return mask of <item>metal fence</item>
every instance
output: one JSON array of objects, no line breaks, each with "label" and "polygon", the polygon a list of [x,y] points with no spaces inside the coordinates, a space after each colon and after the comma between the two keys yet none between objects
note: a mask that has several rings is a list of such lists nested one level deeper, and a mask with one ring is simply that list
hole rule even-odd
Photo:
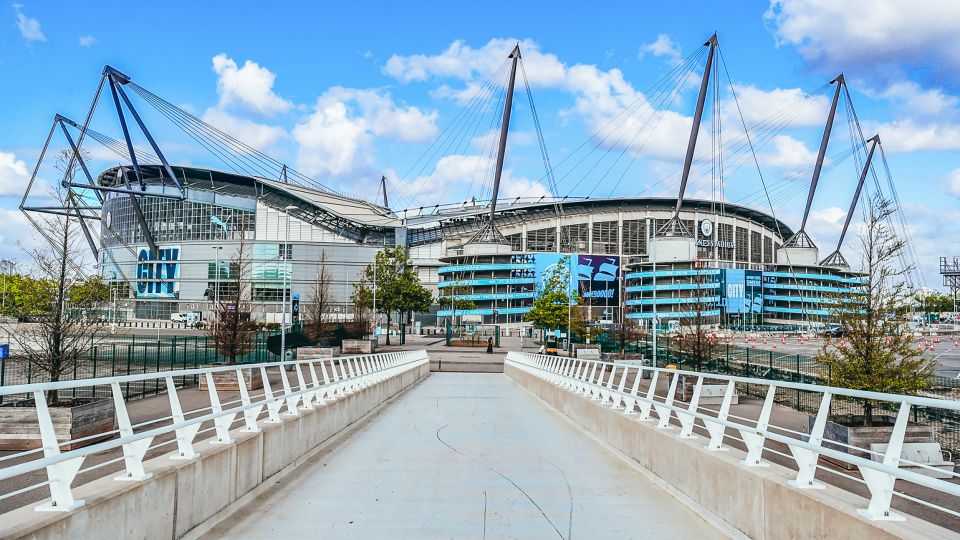
[{"label": "metal fence", "polygon": [[[126,470],[117,480],[143,481],[153,475],[144,470],[143,462],[148,450],[176,446],[172,457],[179,459],[197,459],[194,440],[200,433],[212,433],[214,445],[233,443],[232,431],[238,428],[247,432],[260,432],[262,423],[281,423],[281,415],[296,416],[307,410],[342,398],[394,375],[416,368],[430,361],[425,351],[404,351],[389,353],[296,361],[260,363],[181,370],[177,369],[119,376],[104,376],[92,379],[0,387],[0,396],[33,395],[36,406],[35,426],[39,432],[41,447],[0,456],[0,486],[7,480],[45,470],[46,480],[11,492],[0,487],[0,500],[48,486],[52,498],[36,509],[50,511],[71,511],[84,503],[73,498],[72,483],[78,474],[94,470],[114,462],[123,462]],[[66,393],[101,386],[113,399],[112,410],[118,428],[78,438],[58,439],[52,416],[43,397],[51,390]],[[138,424],[132,424],[121,389],[132,383],[148,383],[149,387],[159,386],[165,391],[169,406],[158,404],[157,417]],[[196,379],[202,377],[206,379],[209,401],[185,411],[178,396],[176,379]],[[122,457],[81,468],[86,458],[120,448],[124,451]],[[239,396],[220,393],[216,377],[235,377]],[[247,379],[259,378],[261,387],[247,389]],[[283,384],[271,389],[271,374]]]},{"label": "metal fence", "polygon": [[[955,483],[960,477],[951,467],[942,470],[940,462],[914,454],[905,444],[905,437],[914,409],[940,409],[955,414],[960,412],[960,401],[878,393],[826,386],[627,364],[617,364],[601,361],[510,352],[506,362],[586,398],[636,416],[641,421],[656,421],[657,429],[675,429],[671,421],[675,417],[681,426],[679,438],[695,438],[694,430],[707,434],[709,451],[722,451],[730,440],[741,441],[747,453],[742,465],[749,467],[765,467],[764,453],[772,453],[794,460],[798,476],[789,484],[798,489],[825,488],[815,477],[818,471],[830,472],[866,484],[871,494],[869,505],[858,512],[870,520],[904,519],[891,511],[892,496],[902,497],[959,518],[960,485]],[[826,430],[832,404],[838,400],[886,403],[886,408],[895,411],[889,437],[866,447],[862,441],[831,438]],[[817,406],[809,431],[800,432],[785,425],[775,425],[772,410],[776,394],[801,392],[814,396]],[[765,397],[759,413],[744,409],[730,410],[734,395],[742,388],[758,388]],[[896,480],[937,491],[943,498],[918,499],[893,488]],[[860,470],[860,478],[820,464],[820,455]],[[683,379],[692,387],[683,404],[678,398],[678,386]],[[702,396],[723,396],[719,406],[701,406]],[[790,454],[772,448],[768,440],[787,445]]]},{"label": "metal fence", "polygon": [[[829,371],[822,376],[814,359],[807,355],[782,353],[770,350],[748,348],[722,342],[715,344],[708,359],[695,360],[689,349],[689,343],[675,337],[661,336],[657,343],[656,367],[675,366],[680,369],[777,381],[833,386]],[[960,412],[947,409],[930,409],[919,406],[911,408],[911,421],[919,425],[932,427],[938,443],[952,454],[954,461],[960,463]],[[892,423],[899,409],[887,402],[874,402],[863,399],[851,399],[838,396],[830,403],[830,414],[836,415],[864,416],[866,405],[871,408],[875,424]],[[804,412],[816,413],[820,402],[819,396],[802,390],[781,388],[776,391],[775,402]],[[960,399],[960,381],[945,377],[935,376],[931,387],[920,394],[925,397],[956,400]],[[626,344],[625,352],[643,355],[647,360],[653,358],[653,341],[648,336]],[[741,393],[761,399],[765,397],[765,388],[745,384],[738,388]]]},{"label": "metal fence", "polygon": [[[230,359],[217,353],[213,341],[207,336],[151,336],[126,335],[108,337],[92,349],[88,357],[75,363],[73,370],[61,376],[61,380],[75,380],[149,373],[179,369],[190,369],[207,365],[228,363]],[[0,387],[27,384],[49,382],[49,377],[25,359],[14,354],[9,358],[0,362]],[[264,332],[255,337],[252,351],[235,359],[236,363],[244,364],[268,362],[279,359],[267,350],[267,339],[273,334]],[[165,391],[163,382],[156,379],[126,382],[122,389],[126,399],[135,399]],[[74,386],[69,392],[62,394],[60,398],[73,399],[89,399],[110,397],[109,392],[102,389],[94,389],[94,393],[85,393]],[[33,399],[29,396],[0,396],[0,404]],[[196,377],[177,380],[178,386],[189,386],[199,383]]]}]

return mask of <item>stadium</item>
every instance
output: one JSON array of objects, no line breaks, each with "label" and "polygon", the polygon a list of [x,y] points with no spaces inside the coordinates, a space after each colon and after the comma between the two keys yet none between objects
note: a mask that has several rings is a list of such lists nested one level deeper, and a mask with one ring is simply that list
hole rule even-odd
[{"label": "stadium", "polygon": [[[551,196],[499,198],[518,65],[523,68],[518,45],[501,67],[502,80],[487,81],[501,95],[483,107],[492,114],[500,138],[491,138],[489,191],[465,201],[402,210],[390,208],[386,178],[381,179],[382,203],[339,193],[250,147],[148,91],[117,70],[106,66],[92,110],[105,86],[113,95],[124,138],[116,140],[57,114],[54,123],[65,135],[88,182],[66,177],[62,184],[76,193],[62,209],[27,205],[33,181],[20,207],[26,212],[58,213],[79,219],[103,277],[122,291],[130,318],[168,320],[175,313],[199,312],[211,317],[216,298],[239,279],[250,286],[251,317],[267,322],[289,321],[289,300],[308,302],[323,259],[332,276],[333,318],[348,321],[355,316],[350,296],[364,269],[383,248],[404,247],[421,280],[438,298],[430,313],[415,315],[418,324],[466,323],[529,326],[525,319],[549,270],[563,264],[570,276],[569,288],[594,324],[704,324],[714,327],[818,327],[830,321],[831,307],[860,295],[865,281],[840,252],[877,149],[882,156],[878,136],[864,140],[858,124],[844,156],[826,154],[838,104],[846,104],[848,122],[857,122],[842,74],[818,91],[833,93],[799,228],[777,219],[775,212],[724,199],[722,166],[713,198],[685,196],[693,168],[716,172],[717,156],[695,150],[710,88],[716,37],[684,62],[689,69],[707,55],[677,194],[672,197],[641,193],[631,197],[560,196],[528,86],[527,91]],[[823,258],[805,229],[821,172],[853,154],[859,178],[836,248]],[[231,169],[171,165],[143,122],[127,92],[155,108]],[[96,142],[119,155],[121,164],[91,176],[79,146],[84,140]],[[744,154],[756,156],[754,144],[770,140],[778,127],[772,120],[738,143]],[[150,145],[147,151],[134,146],[120,99]],[[672,82],[679,89],[689,78],[678,71]],[[457,310],[454,299],[468,301],[472,307]],[[722,145],[717,130],[711,153]],[[761,195],[771,197],[765,183]]]}]

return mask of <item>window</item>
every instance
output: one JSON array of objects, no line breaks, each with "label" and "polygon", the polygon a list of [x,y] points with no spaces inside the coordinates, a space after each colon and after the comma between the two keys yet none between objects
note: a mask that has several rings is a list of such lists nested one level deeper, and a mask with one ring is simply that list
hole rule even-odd
[{"label": "window", "polygon": [[759,232],[751,231],[750,234],[750,262],[755,263],[761,263],[762,243],[761,235]]},{"label": "window", "polygon": [[[717,240],[722,244],[726,243],[726,245],[735,241],[734,236],[734,226],[731,224],[720,223],[717,228]],[[717,257],[721,260],[732,261],[734,258],[734,249],[726,247],[718,247],[717,252],[718,253]]]},{"label": "window", "polygon": [[592,235],[593,239],[593,247],[592,252],[596,254],[619,254],[618,222],[614,221],[607,221],[605,222],[594,222]]},{"label": "window", "polygon": [[[142,196],[138,200],[146,222],[157,243],[197,240],[228,240],[253,239],[255,228],[255,211],[237,209],[201,202]],[[146,243],[146,237],[140,227],[131,198],[115,196],[104,201],[102,233],[105,246]]]},{"label": "window", "polygon": [[506,238],[510,245],[512,250],[518,252],[522,250],[522,238],[521,233],[514,233],[516,234],[506,235]]},{"label": "window", "polygon": [[768,264],[773,264],[773,240],[769,237],[763,237],[763,263]]},{"label": "window", "polygon": [[741,227],[736,227],[736,248],[735,246],[736,254],[736,260],[744,262],[748,261],[749,246],[748,245],[748,229]]},{"label": "window", "polygon": [[560,235],[561,240],[560,251],[566,253],[586,253],[589,248],[589,226],[586,222],[581,224],[567,225],[561,226]]},{"label": "window", "polygon": [[623,221],[623,255],[636,255],[646,253],[647,245],[646,224],[646,220],[627,220]]},{"label": "window", "polygon": [[552,228],[540,229],[527,232],[527,251],[536,252],[556,252],[556,228]]}]

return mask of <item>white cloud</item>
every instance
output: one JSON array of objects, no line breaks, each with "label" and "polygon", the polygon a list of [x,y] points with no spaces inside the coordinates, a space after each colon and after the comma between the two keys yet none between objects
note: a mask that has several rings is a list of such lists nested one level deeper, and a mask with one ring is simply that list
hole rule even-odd
[{"label": "white cloud", "polygon": [[286,138],[288,134],[283,128],[259,123],[233,115],[218,108],[210,108],[204,112],[202,119],[206,122],[252,147],[262,151],[266,150],[279,141]]},{"label": "white cloud", "polygon": [[960,69],[960,42],[956,38],[960,13],[960,3],[953,0],[919,0],[905,1],[851,0],[840,2],[833,0],[772,0],[764,18],[779,43],[795,46],[810,66],[832,73],[846,68],[860,76],[882,81],[897,80],[903,75],[903,67],[930,66],[927,75],[932,79],[943,77],[958,83],[957,74]]},{"label": "white cloud", "polygon": [[47,38],[42,31],[40,23],[38,19],[29,17],[24,14],[22,10],[23,6],[20,4],[13,4],[13,9],[16,15],[17,21],[17,26],[22,38],[29,43],[36,42],[45,42]]},{"label": "white cloud", "polygon": [[325,173],[337,176],[349,173],[361,164],[370,163],[372,159],[369,149],[375,137],[380,137],[402,142],[422,142],[436,135],[437,112],[425,112],[417,107],[397,105],[389,94],[383,91],[333,87],[318,98],[312,114],[293,128],[293,136],[300,146],[297,159],[298,167],[307,174]]},{"label": "white cloud", "polygon": [[506,60],[515,45],[519,43],[530,83],[533,87],[554,87],[563,85],[565,81],[565,65],[553,54],[543,53],[536,42],[529,39],[520,40],[509,38],[496,38],[479,48],[473,48],[459,40],[455,41],[442,53],[435,55],[426,55],[420,54],[407,56],[393,55],[386,63],[383,69],[384,73],[402,82],[425,81],[432,78],[451,78],[465,81],[484,80],[497,71]]},{"label": "white cloud", "polygon": [[502,200],[514,199],[518,197],[523,198],[520,200],[538,199],[541,197],[548,197],[552,196],[548,188],[539,182],[522,177],[514,178],[505,174],[501,181],[500,194],[498,198]]},{"label": "white cloud", "polygon": [[[619,69],[603,70],[592,64],[565,65],[555,54],[542,52],[536,42],[527,39],[519,41],[531,87],[559,89],[575,96],[573,108],[560,112],[561,116],[576,115],[586,123],[589,132],[609,147],[628,148],[642,156],[676,159],[683,156],[692,118],[676,112],[667,111],[651,116],[653,108],[644,95],[633,88]],[[516,43],[517,39],[493,39],[479,48],[473,48],[461,41],[455,41],[444,51],[436,55],[393,56],[385,63],[384,72],[402,82],[423,81],[434,79],[455,79],[465,83],[461,90],[443,84],[433,94],[438,97],[450,97],[462,103],[480,91],[486,78],[501,67]],[[631,107],[630,119],[622,123],[615,119],[626,107]],[[663,53],[666,49],[658,45],[657,50]]]},{"label": "white cloud", "polygon": [[772,140],[772,152],[764,153],[759,156],[761,164],[780,168],[787,174],[798,172],[805,169],[816,161],[816,153],[806,147],[803,142],[787,135],[777,135]]},{"label": "white cloud", "polygon": [[960,150],[960,124],[952,122],[926,121],[920,121],[910,118],[905,118],[883,123],[865,123],[865,133],[879,133],[884,149],[888,152],[941,151],[955,151]]},{"label": "white cloud", "polygon": [[954,195],[960,197],[960,168],[953,170],[944,177],[944,180],[946,184],[947,190]]},{"label": "white cloud", "polygon": [[28,249],[40,248],[42,240],[38,238],[36,230],[32,227],[22,212],[18,210],[11,210],[0,208],[0,220],[4,225],[0,230],[0,258],[18,260],[24,264],[30,264]]},{"label": "white cloud", "polygon": [[[428,204],[448,202],[456,196],[476,194],[484,183],[490,185],[493,162],[488,156],[455,154],[439,158],[433,171],[428,175],[418,177],[411,181],[402,183],[399,190],[405,198],[422,199]],[[520,197],[527,199],[550,195],[549,190],[539,182],[523,177],[515,177],[510,168],[504,168],[502,176],[498,200],[507,201]],[[472,186],[474,194],[463,192]]]},{"label": "white cloud", "polygon": [[84,35],[79,38],[78,42],[81,47],[90,47],[98,43],[98,39],[94,36],[90,35]]},{"label": "white cloud", "polygon": [[[722,106],[725,124],[741,127],[740,112],[749,129],[750,128],[777,115],[778,122],[783,121],[787,127],[798,127],[821,126],[825,123],[830,104],[830,98],[824,95],[813,97],[801,109],[794,106],[807,98],[808,93],[799,88],[775,88],[771,90],[762,90],[753,85],[734,85],[736,104],[732,98],[724,99]],[[796,107],[789,115],[783,115],[784,110],[792,106]],[[735,109],[739,103],[740,113]]]},{"label": "white cloud", "polygon": [[15,153],[0,151],[0,197],[18,197],[23,195],[30,178],[30,173],[24,161],[16,158]]},{"label": "white cloud", "polygon": [[960,111],[958,107],[960,99],[946,93],[941,88],[925,89],[913,81],[900,81],[891,84],[880,93],[874,93],[875,97],[883,98],[899,104],[901,108],[901,112],[907,115],[935,118],[944,115],[957,115]]},{"label": "white cloud", "polygon": [[235,106],[265,116],[269,116],[287,111],[293,106],[290,102],[277,95],[273,90],[275,74],[254,62],[248,60],[239,68],[236,62],[225,54],[221,53],[212,58],[212,69],[218,75],[217,88],[220,97],[218,107],[224,109],[231,106]]},{"label": "white cloud", "polygon": [[682,60],[680,47],[676,45],[668,34],[659,34],[656,40],[652,43],[641,46],[637,55],[641,58],[648,54],[658,57],[666,57],[669,64],[674,65],[680,64]]}]

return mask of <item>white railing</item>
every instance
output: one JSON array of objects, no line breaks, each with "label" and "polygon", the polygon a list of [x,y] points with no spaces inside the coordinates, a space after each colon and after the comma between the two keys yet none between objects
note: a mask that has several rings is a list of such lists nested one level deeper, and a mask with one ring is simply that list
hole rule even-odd
[{"label": "white railing", "polygon": [[[709,440],[706,449],[710,451],[725,451],[724,438],[742,441],[747,454],[741,463],[747,467],[769,467],[762,457],[763,452],[774,453],[794,460],[798,470],[796,478],[789,483],[797,489],[824,489],[824,484],[814,481],[817,468],[867,484],[871,496],[868,507],[857,512],[870,520],[901,520],[906,519],[890,510],[893,494],[959,518],[960,499],[953,499],[950,504],[940,505],[894,490],[895,481],[901,480],[960,498],[960,486],[955,482],[960,474],[949,472],[949,481],[902,468],[907,465],[921,470],[935,469],[927,464],[904,459],[901,455],[911,406],[960,411],[960,401],[870,392],[815,385],[659,368],[624,363],[620,364],[591,360],[512,352],[507,355],[507,363],[584,397],[634,416],[639,410],[638,421],[655,422],[658,429],[674,429],[670,419],[675,416],[679,424],[679,438],[695,439],[694,428],[706,430]],[[835,396],[891,403],[898,411],[891,436],[883,453],[823,438],[831,401]],[[819,394],[821,403],[809,434],[770,424],[777,389],[792,389]],[[737,382],[766,388],[764,403],[755,419],[730,414]],[[705,381],[722,381],[723,397],[718,407],[705,407],[699,404]],[[818,464],[820,455],[857,467],[863,479]],[[675,397],[680,376],[691,377],[695,380],[689,403],[676,403]],[[790,455],[765,445],[767,440],[781,443],[789,447]],[[658,394],[658,378],[669,377],[666,394]],[[847,453],[847,449],[870,456],[876,456],[879,461]],[[740,436],[725,434],[728,427]]]},{"label": "white railing", "polygon": [[[194,441],[204,422],[212,422],[213,426],[202,430],[215,432],[210,444],[233,444],[230,432],[235,422],[243,422],[242,432],[258,432],[262,414],[266,416],[265,423],[280,423],[283,416],[298,416],[301,410],[309,410],[348,395],[387,378],[428,363],[426,351],[406,351],[378,354],[296,361],[223,366],[149,373],[144,374],[0,387],[0,395],[28,394],[33,396],[42,447],[0,457],[0,482],[44,469],[48,480],[0,495],[0,500],[48,485],[52,499],[37,507],[36,511],[69,511],[82,505],[83,501],[74,498],[71,486],[77,475],[122,461],[126,471],[115,479],[121,481],[143,481],[152,475],[144,470],[143,461],[147,451],[176,443],[177,450],[170,454],[170,459],[190,460],[199,457],[194,447]],[[58,441],[46,397],[48,391],[103,386],[110,386],[118,430],[67,441]],[[170,414],[135,425],[131,423],[121,389],[122,383],[153,380],[166,385]],[[202,377],[206,383],[210,405],[186,411],[182,409],[175,381],[180,377]],[[239,397],[222,404],[213,374],[232,372],[237,376]],[[122,447],[123,456],[80,469],[86,457]],[[246,388],[244,373],[259,374],[263,388],[253,393]],[[106,441],[66,451],[60,449],[106,436],[112,437]],[[175,434],[175,439],[152,445],[154,439],[165,434]],[[279,376],[281,388],[271,389],[270,374]]]}]

